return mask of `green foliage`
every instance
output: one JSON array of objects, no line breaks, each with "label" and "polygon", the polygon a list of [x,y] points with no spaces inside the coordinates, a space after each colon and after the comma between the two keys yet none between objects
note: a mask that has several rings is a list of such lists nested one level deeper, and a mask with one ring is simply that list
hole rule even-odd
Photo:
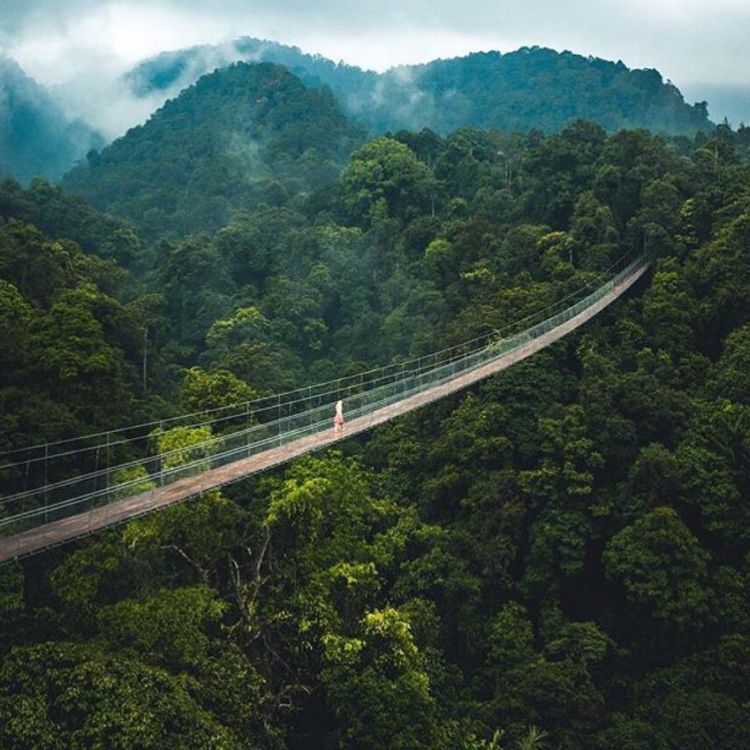
[{"label": "green foliage", "polygon": [[[52,240],[33,227],[12,217],[7,223],[0,222],[0,394],[1,445],[6,448],[55,439],[122,423],[134,407],[138,351],[136,318],[119,297],[124,277],[118,267],[86,255],[72,240]],[[0,190],[18,191],[18,187],[6,182]]]},{"label": "green foliage", "polygon": [[68,609],[81,611],[95,605],[100,598],[106,598],[108,592],[114,585],[118,575],[122,570],[124,561],[122,553],[112,535],[108,535],[103,539],[99,539],[96,545],[75,551],[66,557],[50,576],[50,583],[57,597]]},{"label": "green foliage", "polygon": [[[5,655],[0,671],[0,739],[4,747],[49,750],[110,746],[114,750],[154,750],[168,746],[185,750],[212,747],[233,750],[243,747],[243,743],[214,715],[196,699],[197,681],[187,676],[176,677],[161,669],[144,665],[121,656],[110,655],[93,646],[76,645],[62,642],[15,648]],[[19,705],[18,694],[25,696]]]},{"label": "green foliage", "polygon": [[112,477],[111,482],[113,485],[126,484],[127,486],[115,492],[115,496],[124,497],[153,489],[156,485],[149,477],[148,473],[143,466],[134,466],[132,467],[120,469],[112,473]]},{"label": "green foliage", "polygon": [[[40,181],[27,190],[0,184],[0,449],[88,432],[105,432],[99,451],[50,466],[52,479],[133,460],[133,467],[109,476],[146,492],[164,472],[206,462],[206,443],[264,416],[256,414],[202,428],[185,424],[124,446],[105,431],[129,422],[149,422],[351,374],[489,334],[588,285],[595,288],[616,256],[645,247],[655,258],[646,280],[582,331],[475,387],[342,444],[342,451],[312,456],[3,570],[0,580],[0,745],[14,747],[468,748],[668,750],[693,746],[729,750],[748,746],[750,592],[750,427],[747,276],[749,176],[736,133],[669,141],[641,130],[608,135],[600,126],[579,122],[550,137],[460,129],[444,139],[429,130],[377,139],[358,150],[341,179],[312,194],[290,172],[323,167],[294,132],[311,100],[286,73],[241,68],[198,86],[225,121],[238,94],[267,139],[254,156],[261,171],[278,166],[278,184],[231,195],[243,209],[231,215],[209,200],[230,184],[203,171],[190,186],[190,226],[208,233],[141,245],[117,219],[108,220]],[[140,150],[131,163],[125,142],[99,158],[133,166],[191,143],[201,154],[203,103],[193,90],[133,136]],[[184,165],[182,151],[173,172],[134,174],[122,183],[133,208],[151,203],[171,219],[143,218],[151,233],[179,233],[186,209],[171,202]],[[42,463],[7,460],[1,473],[3,495],[27,486]],[[640,81],[658,91],[653,75]]]},{"label": "green foliage", "polygon": [[169,507],[161,513],[148,516],[128,524],[123,530],[122,541],[128,548],[137,550],[146,558],[154,557],[159,559],[165,550],[169,550],[176,562],[185,563],[205,581],[215,565],[242,542],[244,514],[239,507],[216,490],[205,492],[198,498],[188,503]]},{"label": "green foliage", "polygon": [[371,750],[388,747],[400,750],[435,747],[433,735],[435,703],[430,693],[429,676],[422,665],[422,659],[411,635],[409,622],[395,608],[369,612],[362,620],[358,634],[353,637],[330,636],[323,639],[325,665],[321,677],[333,710],[343,721],[340,742]]},{"label": "green foliage", "polygon": [[210,426],[202,426],[200,427],[175,427],[164,432],[158,431],[153,434],[157,454],[163,456],[162,468],[166,470],[197,461],[201,458],[208,456],[211,451],[206,443],[212,439],[212,431]]},{"label": "green foliage", "polygon": [[131,650],[141,658],[172,668],[187,667],[199,665],[207,658],[211,643],[205,631],[210,626],[215,626],[228,606],[218,599],[216,593],[205,587],[191,587],[157,592],[154,596],[144,602],[124,600],[110,606],[101,608],[97,614],[101,638],[119,650]]},{"label": "green foliage", "polygon": [[0,190],[0,217],[13,218],[36,227],[49,236],[66,238],[73,241],[89,254],[118,264],[125,267],[132,267],[142,258],[143,250],[140,239],[133,227],[121,219],[96,212],[81,198],[64,192],[60,187],[51,184],[42,178],[32,178],[29,189],[25,191],[17,184],[9,180],[3,181]]},{"label": "green foliage", "polygon": [[547,740],[549,736],[548,733],[536,726],[533,725],[528,728],[527,734],[517,741],[517,746],[518,750],[543,750],[548,747]]},{"label": "green foliage", "polygon": [[675,511],[667,507],[658,507],[618,533],[610,541],[603,558],[607,574],[622,581],[628,596],[633,602],[648,606],[657,618],[682,626],[699,622],[706,612],[709,593],[706,588],[707,566],[710,556],[684,525]]},{"label": "green foliage", "polygon": [[309,89],[284,68],[269,64],[249,65],[240,63],[206,76],[175,99],[168,101],[145,125],[135,128],[100,153],[89,154],[88,163],[75,168],[65,177],[64,186],[98,206],[137,222],[150,238],[170,231],[182,234],[200,229],[218,230],[228,222],[234,210],[260,204],[282,205],[298,192],[321,188],[335,179],[342,162],[360,137],[359,131],[349,125],[328,89]]},{"label": "green foliage", "polygon": [[196,367],[192,367],[186,373],[181,388],[179,398],[180,404],[186,413],[192,413],[205,410],[212,410],[253,400],[258,395],[248,385],[226,370],[217,370],[207,373]]},{"label": "green foliage", "polygon": [[503,606],[491,622],[488,637],[488,658],[494,671],[500,676],[509,673],[516,667],[527,663],[533,655],[534,636],[532,624],[522,606],[514,602],[510,602]]},{"label": "green foliage", "polygon": [[266,518],[266,524],[272,526],[282,521],[291,522],[304,527],[310,534],[315,534],[317,526],[322,518],[323,509],[321,503],[321,498],[331,490],[331,483],[322,478],[308,480],[301,484],[293,479],[288,481],[271,496],[271,501]]},{"label": "green foliage", "polygon": [[0,572],[0,624],[0,637],[7,638],[8,634],[14,623],[24,611],[23,592],[24,577],[22,569],[16,565],[6,565]]},{"label": "green foliage", "polygon": [[422,212],[426,207],[433,178],[428,167],[420,161],[411,149],[397,141],[387,138],[379,138],[363,146],[352,155],[351,160],[341,179],[344,203],[355,220],[367,224],[376,224],[390,217],[404,218],[407,210]]}]

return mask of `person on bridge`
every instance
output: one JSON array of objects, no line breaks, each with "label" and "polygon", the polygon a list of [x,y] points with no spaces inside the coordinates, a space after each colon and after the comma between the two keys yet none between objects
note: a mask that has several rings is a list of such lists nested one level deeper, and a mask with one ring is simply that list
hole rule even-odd
[{"label": "person on bridge", "polygon": [[335,407],[334,426],[334,434],[337,435],[343,434],[344,429],[344,425],[343,406],[342,400],[338,400]]}]

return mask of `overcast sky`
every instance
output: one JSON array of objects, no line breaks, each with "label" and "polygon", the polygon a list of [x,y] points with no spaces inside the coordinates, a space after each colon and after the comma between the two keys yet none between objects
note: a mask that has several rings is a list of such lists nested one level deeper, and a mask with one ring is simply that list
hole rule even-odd
[{"label": "overcast sky", "polygon": [[625,62],[629,67],[652,67],[693,95],[701,95],[694,82],[750,86],[750,0],[194,0],[0,0],[0,50],[17,60],[34,77],[44,84],[60,83],[94,70],[120,69],[157,52],[200,43],[215,43],[246,34],[298,45],[305,51],[379,70],[395,65],[464,54],[470,51],[494,49],[507,52],[524,45],[548,46]]}]

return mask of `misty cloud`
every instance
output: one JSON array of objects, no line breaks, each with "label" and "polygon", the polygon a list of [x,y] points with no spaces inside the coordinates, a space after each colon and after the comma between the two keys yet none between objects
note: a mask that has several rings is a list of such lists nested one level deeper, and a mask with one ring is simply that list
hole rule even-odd
[{"label": "misty cloud", "polygon": [[[496,49],[505,52],[524,46],[539,45],[622,61],[628,66],[655,68],[679,86],[697,81],[726,85],[750,85],[750,49],[747,44],[747,30],[750,26],[750,2],[743,0],[568,0],[463,0],[327,0],[307,4],[296,0],[107,0],[5,0],[0,7],[0,51],[16,59],[30,75],[57,92],[71,114],[82,116],[110,136],[143,119],[165,96],[134,100],[119,77],[138,60],[167,50],[202,44],[222,44],[244,35],[297,45],[305,51],[381,71],[391,66],[465,54],[471,51]],[[700,85],[689,88],[702,99]]]},{"label": "misty cloud", "polygon": [[[747,30],[750,26],[750,4],[744,0],[578,0],[466,0],[458,4],[453,0],[324,0],[312,4],[294,0],[153,0],[122,0],[118,2],[95,0],[5,0],[0,11],[0,24],[7,53],[22,47],[29,37],[75,38],[77,28],[92,16],[102,19],[100,31],[127,57],[127,45],[107,23],[107,18],[121,27],[128,15],[143,22],[142,34],[131,42],[135,53],[149,42],[154,49],[144,51],[143,56],[187,44],[214,43],[244,35],[269,38],[356,64],[381,69],[394,64],[423,61],[435,56],[432,35],[453,45],[442,52],[444,57],[467,52],[466,46],[504,51],[535,44],[622,60],[631,67],[658,67],[666,77],[678,81],[700,80],[737,83],[748,83]],[[151,18],[173,19],[157,29],[145,27]],[[421,35],[422,44],[410,43]],[[29,60],[20,60],[28,68]]]}]

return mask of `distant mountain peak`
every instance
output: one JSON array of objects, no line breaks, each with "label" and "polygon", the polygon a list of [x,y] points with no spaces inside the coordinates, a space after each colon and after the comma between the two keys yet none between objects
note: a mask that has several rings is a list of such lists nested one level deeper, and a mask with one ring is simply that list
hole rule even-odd
[{"label": "distant mountain peak", "polygon": [[689,134],[712,126],[704,106],[687,105],[678,89],[653,69],[629,69],[622,63],[539,46],[527,46],[511,52],[486,51],[415,65],[400,65],[380,74],[305,53],[298,48],[266,40],[243,37],[231,43],[213,47],[205,45],[159,55],[136,66],[126,77],[134,91],[140,95],[161,91],[170,96],[202,74],[237,60],[268,61],[286,66],[310,86],[328,85],[346,110],[374,132],[427,127],[443,134],[462,126],[516,130],[540,129],[551,133],[580,118],[594,121],[611,131],[624,128],[643,127],[669,134]]},{"label": "distant mountain peak", "polygon": [[93,147],[102,145],[101,138],[82,122],[68,118],[60,107],[45,89],[25,73],[15,60],[0,56],[0,176],[9,176],[24,182],[38,175],[54,179],[58,178]]},{"label": "distant mountain peak", "polygon": [[176,232],[182,234],[206,227],[218,228],[228,222],[234,210],[250,208],[262,201],[281,205],[296,194],[325,186],[336,179],[343,163],[364,134],[350,124],[328,88],[311,89],[282,65],[238,62],[205,75],[153,114],[147,123],[134,129],[67,175],[63,184],[96,206],[124,216],[138,223],[148,233]]}]

